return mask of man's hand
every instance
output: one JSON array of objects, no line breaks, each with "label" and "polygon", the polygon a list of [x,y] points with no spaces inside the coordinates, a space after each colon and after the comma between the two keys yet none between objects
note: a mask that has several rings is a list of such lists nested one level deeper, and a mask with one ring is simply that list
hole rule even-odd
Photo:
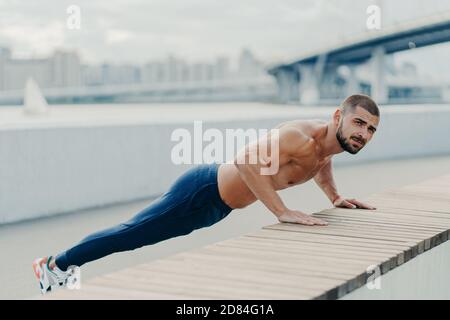
[{"label": "man's hand", "polygon": [[281,222],[296,223],[306,225],[319,225],[324,226],[329,224],[326,221],[313,217],[300,211],[294,210],[288,210],[279,216],[278,215],[278,220]]},{"label": "man's hand", "polygon": [[354,199],[346,199],[340,196],[338,196],[333,202],[334,207],[347,208],[353,209],[357,208],[364,209],[375,210],[376,208],[369,205],[361,202]]}]

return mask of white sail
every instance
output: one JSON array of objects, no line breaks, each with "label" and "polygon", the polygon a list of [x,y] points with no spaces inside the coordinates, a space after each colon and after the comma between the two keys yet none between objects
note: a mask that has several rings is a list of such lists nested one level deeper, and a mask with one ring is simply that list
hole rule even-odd
[{"label": "white sail", "polygon": [[48,112],[48,106],[47,102],[40,89],[38,85],[32,77],[29,77],[27,80],[24,93],[24,112],[28,114],[42,114]]}]

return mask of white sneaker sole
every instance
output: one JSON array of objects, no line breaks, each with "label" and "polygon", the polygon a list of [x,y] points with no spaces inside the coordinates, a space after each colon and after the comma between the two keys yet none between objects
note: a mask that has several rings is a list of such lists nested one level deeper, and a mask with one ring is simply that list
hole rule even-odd
[{"label": "white sneaker sole", "polygon": [[39,282],[41,294],[46,294],[47,292],[51,291],[51,286],[44,270],[44,268],[47,262],[47,258],[38,258],[33,261],[32,266],[35,275]]}]

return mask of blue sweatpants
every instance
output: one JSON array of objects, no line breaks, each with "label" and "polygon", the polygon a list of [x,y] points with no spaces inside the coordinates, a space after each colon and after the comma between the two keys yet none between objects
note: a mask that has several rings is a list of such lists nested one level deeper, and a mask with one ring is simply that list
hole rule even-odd
[{"label": "blue sweatpants", "polygon": [[56,256],[56,264],[61,270],[65,270],[70,266],[79,266],[113,253],[131,250],[147,245],[154,244],[167,239],[188,234],[197,229],[210,226],[223,219],[233,210],[221,199],[218,188],[217,174],[219,163],[196,165],[185,172],[174,182],[168,191],[153,201],[149,206],[127,221],[110,228],[91,234],[69,249]]}]

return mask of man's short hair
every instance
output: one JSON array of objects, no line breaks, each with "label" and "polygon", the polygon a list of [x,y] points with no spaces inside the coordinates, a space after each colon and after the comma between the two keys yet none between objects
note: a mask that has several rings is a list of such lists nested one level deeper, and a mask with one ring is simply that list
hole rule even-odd
[{"label": "man's short hair", "polygon": [[341,107],[344,114],[345,114],[350,111],[352,111],[358,106],[364,109],[373,115],[379,117],[380,115],[379,109],[377,105],[369,96],[361,94],[355,94],[348,97],[342,102]]}]

